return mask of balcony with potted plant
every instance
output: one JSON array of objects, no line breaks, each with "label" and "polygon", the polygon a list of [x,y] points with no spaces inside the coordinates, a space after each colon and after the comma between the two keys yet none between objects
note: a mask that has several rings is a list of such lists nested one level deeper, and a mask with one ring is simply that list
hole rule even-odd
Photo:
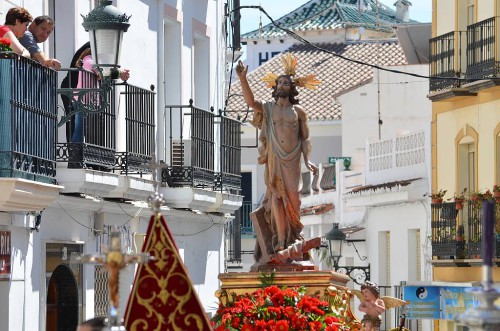
[{"label": "balcony with potted plant", "polygon": [[500,186],[497,184],[496,183],[493,187],[492,191],[493,197],[498,204],[500,201]]},{"label": "balcony with potted plant", "polygon": [[429,196],[431,199],[431,204],[439,204],[443,203],[443,199],[447,192],[447,190],[444,190],[440,189],[439,191],[431,193],[427,193],[423,195],[425,196]]},{"label": "balcony with potted plant", "polygon": [[464,206],[464,203],[466,199],[465,196],[467,192],[467,188],[463,188],[465,189],[459,193],[454,193],[454,196],[450,200],[452,199],[455,203],[456,210],[462,210]]}]

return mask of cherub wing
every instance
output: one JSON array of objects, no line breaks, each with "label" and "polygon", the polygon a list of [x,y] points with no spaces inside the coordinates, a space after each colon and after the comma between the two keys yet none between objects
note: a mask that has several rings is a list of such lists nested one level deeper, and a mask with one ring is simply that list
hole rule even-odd
[{"label": "cherub wing", "polygon": [[409,301],[402,300],[394,297],[386,296],[382,296],[381,298],[384,302],[386,310],[387,309],[389,309],[399,307],[406,305],[410,303]]},{"label": "cherub wing", "polygon": [[362,292],[360,290],[354,289],[350,289],[351,292],[356,295],[357,298],[361,301],[365,300],[363,298]]}]

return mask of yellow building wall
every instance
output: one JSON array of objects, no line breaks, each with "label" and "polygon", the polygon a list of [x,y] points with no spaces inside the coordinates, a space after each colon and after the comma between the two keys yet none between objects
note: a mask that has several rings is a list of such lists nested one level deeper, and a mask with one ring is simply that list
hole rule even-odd
[{"label": "yellow building wall", "polygon": [[479,0],[481,1],[476,0],[477,12],[477,20],[475,21],[479,22],[492,17],[496,15],[492,14],[495,13],[495,1],[498,1],[496,0]]},{"label": "yellow building wall", "polygon": [[438,0],[440,1],[433,0],[434,9],[434,13],[433,22],[436,22],[435,36],[442,35],[456,30],[455,27],[455,22],[456,16],[451,13],[455,13],[456,0]]},{"label": "yellow building wall", "polygon": [[[440,282],[461,282],[459,283],[479,281],[483,278],[482,270],[482,266],[462,267],[436,267],[436,265],[433,269],[433,281]],[[500,282],[500,268],[494,266],[493,271],[493,276],[494,282]]]},{"label": "yellow building wall", "polygon": [[461,101],[440,103],[436,103],[432,106],[436,116],[437,160],[436,179],[433,190],[448,189],[447,197],[451,197],[457,188],[457,151],[455,139],[461,132],[465,133],[468,126],[478,133],[478,147],[476,154],[478,159],[477,168],[477,190],[491,189],[495,183],[495,148],[494,131],[500,120],[500,91],[480,93],[475,97],[469,97]]}]

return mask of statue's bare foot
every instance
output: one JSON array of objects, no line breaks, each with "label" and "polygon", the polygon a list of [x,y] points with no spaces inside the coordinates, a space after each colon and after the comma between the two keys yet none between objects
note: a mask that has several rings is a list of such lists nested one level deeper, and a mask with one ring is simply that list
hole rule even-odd
[{"label": "statue's bare foot", "polygon": [[277,252],[279,252],[285,249],[285,245],[283,240],[279,241],[277,245],[274,247],[274,251]]}]

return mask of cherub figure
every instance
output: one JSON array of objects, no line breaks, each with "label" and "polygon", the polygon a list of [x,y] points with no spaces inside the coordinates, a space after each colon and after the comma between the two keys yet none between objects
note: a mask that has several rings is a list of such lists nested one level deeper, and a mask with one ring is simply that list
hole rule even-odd
[{"label": "cherub figure", "polygon": [[353,293],[360,299],[361,303],[358,308],[360,311],[366,313],[361,321],[363,327],[365,331],[378,331],[382,322],[381,315],[387,309],[403,306],[409,303],[409,302],[392,297],[385,296],[380,298],[379,293],[379,289],[378,285],[367,280],[361,287],[361,291],[357,290],[352,290]]},{"label": "cherub figure", "polygon": [[378,331],[380,327],[381,323],[381,315],[385,310],[385,304],[383,300],[379,298],[379,290],[378,286],[374,282],[366,281],[361,287],[361,291],[363,299],[359,307],[360,311],[366,313],[361,321],[363,326],[366,331]]}]

